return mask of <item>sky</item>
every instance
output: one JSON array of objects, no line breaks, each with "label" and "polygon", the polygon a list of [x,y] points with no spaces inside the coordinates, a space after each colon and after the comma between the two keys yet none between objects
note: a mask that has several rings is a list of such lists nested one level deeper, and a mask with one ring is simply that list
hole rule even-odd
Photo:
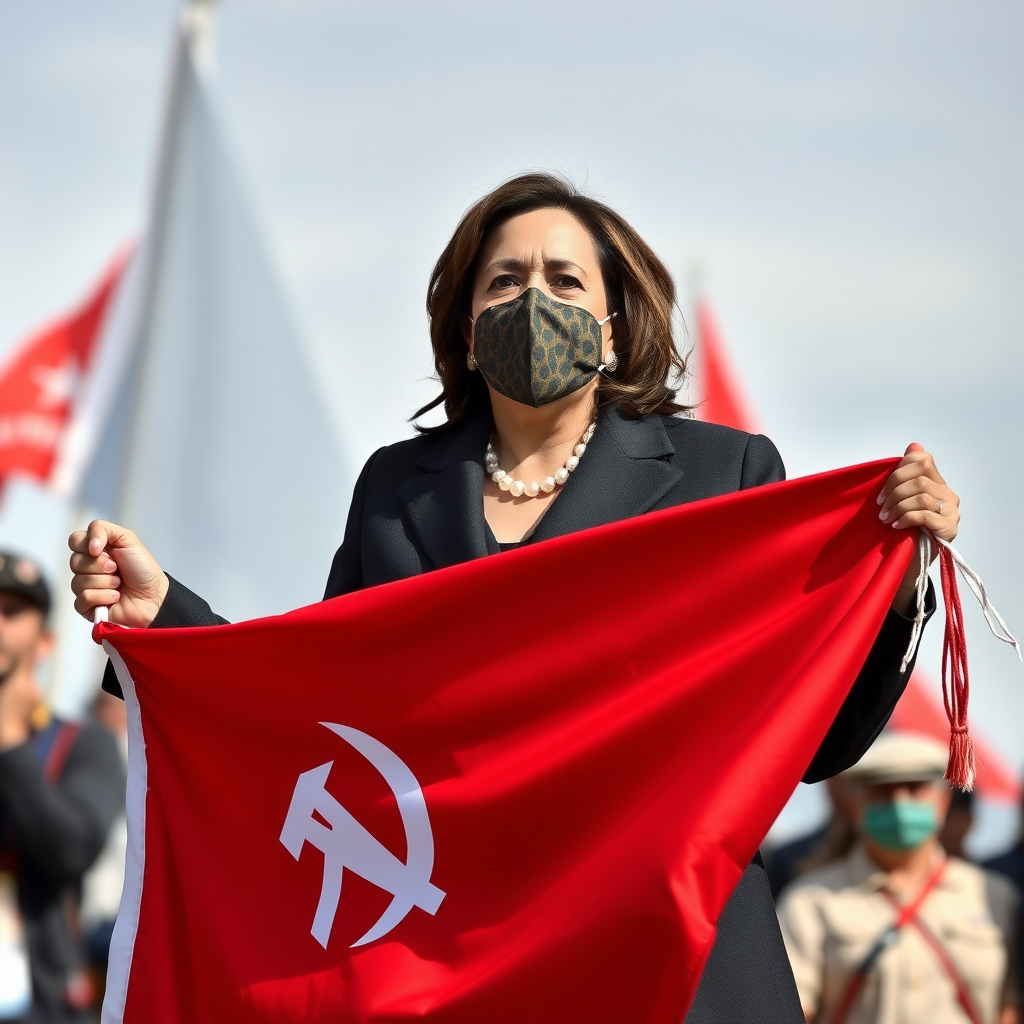
[{"label": "sky", "polygon": [[[983,578],[1010,627],[1024,633],[1022,440],[1024,165],[1024,6],[1008,2],[724,2],[521,3],[251,0],[221,8],[215,87],[223,126],[327,398],[340,445],[354,474],[375,448],[410,435],[409,415],[433,394],[424,302],[429,270],[468,204],[515,172],[541,167],[566,173],[627,216],[677,275],[684,315],[697,279],[715,306],[746,394],[793,476],[900,453],[911,440],[926,444],[963,504],[959,549]],[[0,0],[0,355],[82,295],[120,244],[136,236],[144,222],[177,4],[165,0],[26,3]],[[1024,767],[1024,670],[969,609],[973,720],[1017,769]],[[12,490],[0,515],[0,538],[56,565],[68,514],[25,485]],[[921,663],[937,678],[940,623],[927,630]]]}]

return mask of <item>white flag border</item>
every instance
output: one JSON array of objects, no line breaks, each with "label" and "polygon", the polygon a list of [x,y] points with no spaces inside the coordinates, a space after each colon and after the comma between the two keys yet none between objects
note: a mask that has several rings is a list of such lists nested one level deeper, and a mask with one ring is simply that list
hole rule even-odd
[{"label": "white flag border", "polygon": [[148,787],[148,767],[140,707],[133,679],[120,654],[105,640],[102,646],[113,664],[126,704],[128,731],[128,776],[126,794],[127,843],[123,892],[110,946],[106,989],[101,1014],[101,1024],[122,1024],[124,1016],[135,943],[139,924],[145,863],[146,798]]}]

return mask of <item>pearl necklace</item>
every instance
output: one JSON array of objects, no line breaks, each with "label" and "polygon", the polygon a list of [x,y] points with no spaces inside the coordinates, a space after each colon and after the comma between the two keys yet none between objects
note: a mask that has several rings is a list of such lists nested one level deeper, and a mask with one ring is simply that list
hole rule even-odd
[{"label": "pearl necklace", "polygon": [[573,453],[562,467],[539,483],[535,481],[528,483],[513,477],[499,468],[497,456],[490,441],[488,443],[485,458],[486,471],[501,490],[508,491],[516,498],[525,494],[528,497],[537,497],[540,492],[549,493],[567,481],[569,474],[575,470],[596,428],[596,422],[592,422],[585,432],[581,440],[573,449]]}]

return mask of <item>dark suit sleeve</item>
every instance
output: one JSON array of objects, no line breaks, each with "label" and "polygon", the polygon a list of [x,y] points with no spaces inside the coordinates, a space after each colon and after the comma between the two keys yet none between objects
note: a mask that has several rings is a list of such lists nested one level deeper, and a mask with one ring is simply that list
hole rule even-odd
[{"label": "dark suit sleeve", "polygon": [[[909,644],[913,620],[890,609],[862,669],[802,780],[808,783],[817,782],[845,771],[859,760],[884,728],[905,688],[913,668],[912,662],[904,674],[899,671],[902,659]],[[748,440],[741,472],[741,489],[785,480],[785,467],[772,441],[762,435],[751,435]],[[926,622],[935,609],[935,589],[929,584],[926,606]]]},{"label": "dark suit sleeve", "polygon": [[120,756],[114,738],[100,726],[85,726],[74,740],[59,780],[55,785],[47,781],[30,742],[0,753],[0,804],[16,830],[20,853],[33,861],[33,865],[55,879],[73,879],[81,875],[98,856],[117,813],[123,809],[125,780]]},{"label": "dark suit sleeve", "polygon": [[749,435],[742,465],[740,489],[743,489],[786,480],[786,471],[781,456],[772,441],[764,435]]},{"label": "dark suit sleeve", "polygon": [[343,541],[334,557],[325,590],[324,600],[362,589],[364,585],[362,566],[362,537],[366,484],[373,463],[383,449],[379,449],[370,457],[360,474],[354,488]]},{"label": "dark suit sleeve", "polygon": [[[167,574],[169,589],[162,605],[149,628],[171,628],[196,627],[227,624],[227,620],[214,613],[207,602]],[[109,660],[104,670],[102,689],[123,700],[123,694],[112,664]]]},{"label": "dark suit sleeve", "polygon": [[[904,674],[899,670],[910,640],[914,620],[890,609],[865,663],[803,778],[806,783],[818,782],[836,775],[857,763],[884,728],[904,691],[913,669],[917,653]],[[927,621],[935,611],[936,603],[934,588],[929,580],[925,612]]]},{"label": "dark suit sleeve", "polygon": [[228,620],[214,613],[206,601],[191,591],[168,574],[169,588],[165,600],[149,628],[172,628],[195,627],[227,624]]}]

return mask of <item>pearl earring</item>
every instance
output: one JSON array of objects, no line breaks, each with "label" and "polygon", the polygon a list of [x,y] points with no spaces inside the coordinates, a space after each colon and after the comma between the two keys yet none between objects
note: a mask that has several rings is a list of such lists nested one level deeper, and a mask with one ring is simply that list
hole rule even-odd
[{"label": "pearl earring", "polygon": [[466,360],[467,366],[470,371],[474,371],[478,369],[478,365],[471,350],[467,354]]}]

